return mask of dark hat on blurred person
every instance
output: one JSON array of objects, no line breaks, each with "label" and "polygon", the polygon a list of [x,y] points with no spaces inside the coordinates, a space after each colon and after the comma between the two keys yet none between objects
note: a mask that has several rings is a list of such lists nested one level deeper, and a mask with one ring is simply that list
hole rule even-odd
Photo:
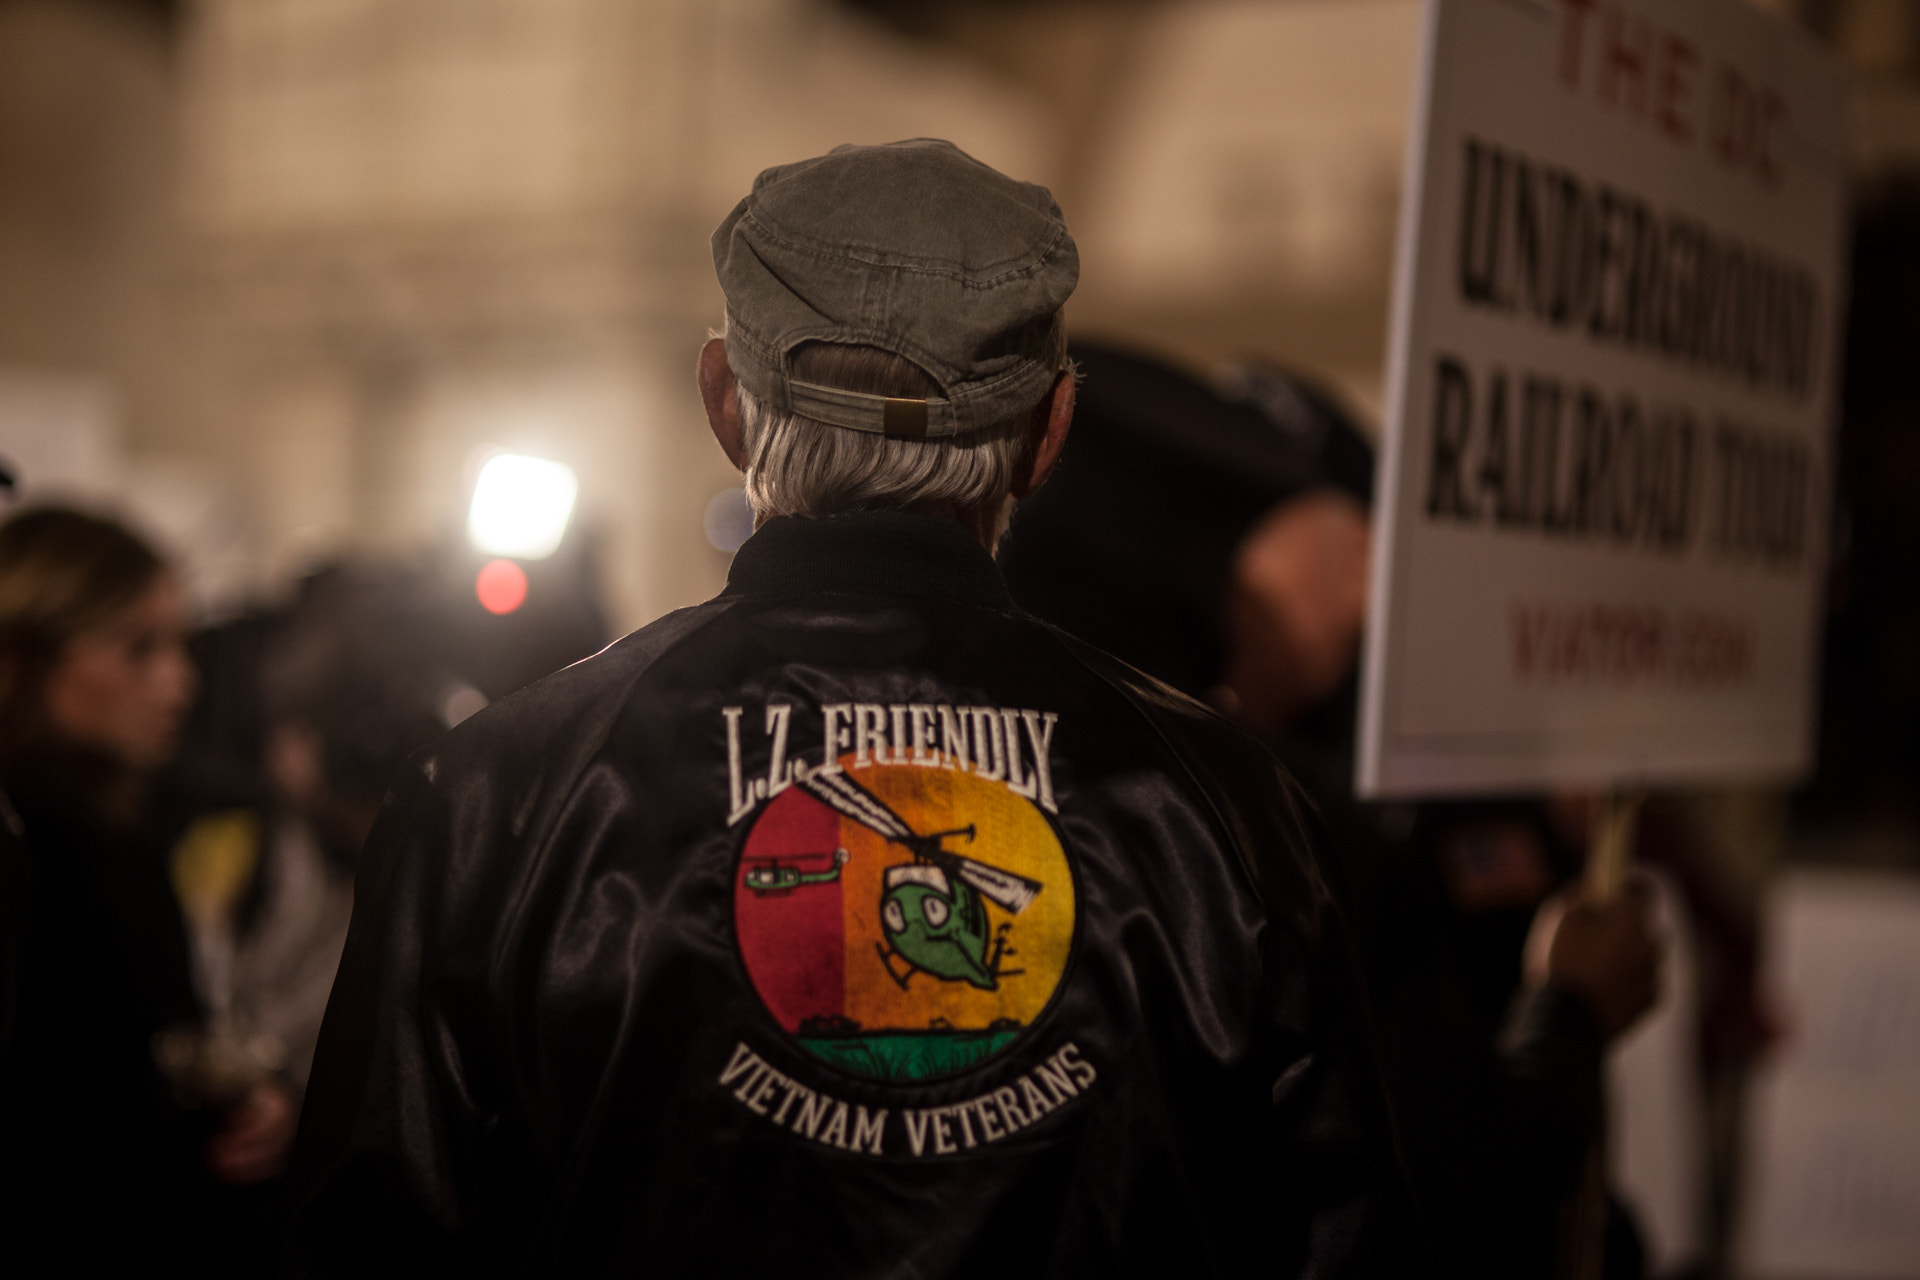
[{"label": "dark hat on blurred person", "polygon": [[1262,515],[1290,499],[1325,487],[1345,490],[1365,505],[1371,489],[1372,450],[1350,417],[1330,397],[1273,366],[1239,366],[1213,385],[1155,357],[1078,341],[1071,348],[1081,379],[1073,428],[1052,478],[1019,507],[999,556],[1010,590],[1022,607],[1192,695],[1203,697],[1222,679],[1226,656],[1225,607],[1236,550]]},{"label": "dark hat on blurred person", "polygon": [[1307,462],[1320,486],[1336,489],[1355,499],[1362,507],[1371,509],[1375,471],[1375,449],[1353,418],[1335,398],[1310,381],[1279,366],[1261,361],[1249,361],[1224,366],[1213,378],[1214,389],[1227,401],[1256,408],[1296,455]]},{"label": "dark hat on blurred person", "polygon": [[[942,140],[915,139],[875,146],[843,145],[827,155],[766,170],[711,237],[715,267],[727,301],[727,361],[744,389],[779,409],[850,429],[907,438],[941,438],[995,426],[1029,410],[1046,395],[1058,372],[1045,353],[1053,322],[1077,283],[1079,256],[1057,205],[1046,188],[1007,177]],[[791,377],[790,357],[808,341],[870,346],[901,356],[923,369],[941,388],[939,397],[910,401],[817,386]]]}]

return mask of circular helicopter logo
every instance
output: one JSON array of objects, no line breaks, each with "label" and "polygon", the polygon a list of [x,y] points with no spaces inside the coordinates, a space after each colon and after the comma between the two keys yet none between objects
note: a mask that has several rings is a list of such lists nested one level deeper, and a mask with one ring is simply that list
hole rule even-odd
[{"label": "circular helicopter logo", "polygon": [[999,783],[944,769],[877,764],[854,772],[850,755],[838,771],[813,771],[765,804],[745,838],[735,873],[734,914],[742,959],[762,1002],[783,1028],[811,1055],[858,1076],[903,1081],[930,1080],[968,1069],[1006,1048],[1045,1008],[1065,971],[1074,929],[1075,899],[1071,869],[1055,831],[1036,805]]}]

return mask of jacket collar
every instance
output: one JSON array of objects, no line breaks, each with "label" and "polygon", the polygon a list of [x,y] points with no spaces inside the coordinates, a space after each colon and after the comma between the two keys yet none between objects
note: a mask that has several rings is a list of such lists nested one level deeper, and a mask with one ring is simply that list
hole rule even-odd
[{"label": "jacket collar", "polygon": [[861,512],[819,519],[786,516],[771,518],[738,549],[728,575],[728,594],[765,595],[802,595],[820,593],[929,596],[1009,613],[1017,610],[994,559],[954,520],[897,512]]}]

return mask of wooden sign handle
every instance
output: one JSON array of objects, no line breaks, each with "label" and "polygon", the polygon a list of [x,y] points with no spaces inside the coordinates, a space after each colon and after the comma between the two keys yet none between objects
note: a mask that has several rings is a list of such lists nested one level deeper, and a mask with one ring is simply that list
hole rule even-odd
[{"label": "wooden sign handle", "polygon": [[[1605,1098],[1596,1098],[1587,1156],[1578,1188],[1561,1207],[1555,1270],[1555,1280],[1598,1280],[1602,1274],[1607,1206],[1607,1168]],[[1620,894],[1631,868],[1636,821],[1644,794],[1613,789],[1602,799],[1591,826],[1583,889],[1588,900],[1605,904]]]},{"label": "wooden sign handle", "polygon": [[1584,887],[1586,896],[1592,901],[1606,903],[1617,897],[1624,884],[1631,866],[1636,819],[1644,797],[1641,793],[1613,790],[1603,798],[1591,828]]}]

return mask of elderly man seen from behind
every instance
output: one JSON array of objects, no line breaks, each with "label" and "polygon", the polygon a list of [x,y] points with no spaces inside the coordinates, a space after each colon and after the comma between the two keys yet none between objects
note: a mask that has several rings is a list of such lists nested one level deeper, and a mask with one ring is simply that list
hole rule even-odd
[{"label": "elderly man seen from behind", "polygon": [[1203,707],[1018,611],[990,555],[1011,501],[1043,482],[1066,436],[1075,398],[1060,314],[1079,272],[1075,246],[1052,199],[939,141],[853,147],[764,172],[712,239],[729,328],[700,354],[699,385],[714,436],[744,475],[759,527],[735,558],[725,590],[482,712],[448,736],[397,788],[362,859],[355,919],[318,1054],[299,1150],[295,1271],[302,1275],[555,1273],[746,1276],[1349,1275],[1363,1270],[1382,1142],[1342,936],[1295,787],[1272,758]]}]

